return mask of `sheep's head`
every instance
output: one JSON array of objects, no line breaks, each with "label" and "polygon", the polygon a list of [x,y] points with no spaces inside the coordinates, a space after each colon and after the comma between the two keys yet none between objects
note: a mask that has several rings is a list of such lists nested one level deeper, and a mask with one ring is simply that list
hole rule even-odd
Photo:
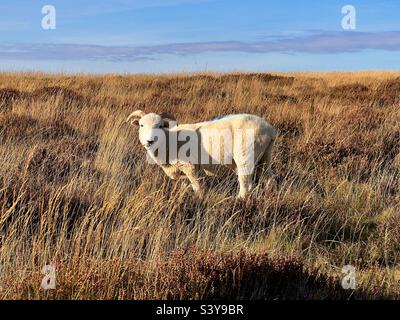
[{"label": "sheep's head", "polygon": [[165,130],[170,127],[170,122],[176,121],[175,117],[169,113],[162,113],[161,115],[154,113],[150,113],[146,114],[140,110],[136,110],[128,116],[126,121],[133,125],[139,126],[139,138],[140,142],[146,149],[150,149],[151,147],[157,139],[158,135],[160,134],[160,130]]}]

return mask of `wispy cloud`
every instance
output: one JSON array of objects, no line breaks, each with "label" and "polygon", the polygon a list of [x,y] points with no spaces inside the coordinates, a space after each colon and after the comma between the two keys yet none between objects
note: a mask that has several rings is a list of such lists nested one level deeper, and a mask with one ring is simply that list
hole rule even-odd
[{"label": "wispy cloud", "polygon": [[[205,3],[219,1],[217,0],[154,0],[150,1],[146,0],[120,0],[106,1],[92,0],[83,2],[80,0],[69,0],[68,5],[69,8],[79,7],[80,11],[72,10],[68,16],[77,17],[81,17],[101,15],[105,15],[138,10],[159,8],[174,7],[185,5]],[[56,6],[58,1],[62,4],[62,0],[56,0]]]},{"label": "wispy cloud", "polygon": [[52,60],[92,60],[125,61],[150,60],[154,59],[159,55],[167,54],[182,55],[198,54],[208,52],[232,52],[255,53],[310,53],[321,54],[357,52],[370,49],[378,50],[400,51],[400,31],[393,31],[389,32],[326,32],[304,36],[284,37],[266,41],[250,42],[229,41],[213,42],[175,43],[168,44],[136,47],[128,46],[108,46],[73,44],[0,44],[0,58],[7,59]]}]

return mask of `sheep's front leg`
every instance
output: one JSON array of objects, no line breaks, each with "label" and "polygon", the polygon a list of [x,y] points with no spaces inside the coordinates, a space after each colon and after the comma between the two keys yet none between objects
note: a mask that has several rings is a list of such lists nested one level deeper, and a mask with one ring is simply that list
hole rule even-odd
[{"label": "sheep's front leg", "polygon": [[247,194],[251,191],[252,187],[252,175],[238,175],[239,187],[239,193],[237,197],[241,199],[245,198]]},{"label": "sheep's front leg", "polygon": [[185,174],[191,183],[191,184],[193,191],[201,195],[201,192],[200,179],[198,175],[198,171],[195,166],[183,166],[182,168],[181,166],[181,171]]},{"label": "sheep's front leg", "polygon": [[174,166],[170,165],[169,166],[165,165],[162,165],[161,167],[166,175],[170,178],[174,180],[178,179],[180,176],[181,175],[179,169]]}]

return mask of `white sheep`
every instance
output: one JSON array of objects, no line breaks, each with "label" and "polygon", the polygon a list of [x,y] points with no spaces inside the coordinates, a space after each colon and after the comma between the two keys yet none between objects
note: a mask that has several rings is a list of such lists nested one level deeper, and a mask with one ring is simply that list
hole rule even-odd
[{"label": "white sheep", "polygon": [[240,114],[224,116],[206,122],[176,125],[175,118],[171,113],[158,114],[152,113],[146,114],[139,109],[129,115],[126,121],[139,126],[139,140],[146,149],[149,157],[153,162],[159,165],[170,178],[176,179],[182,174],[188,178],[194,191],[201,194],[201,170],[208,175],[214,174],[218,166],[228,166],[237,170],[239,184],[240,188],[238,198],[244,198],[251,190],[255,171],[264,170],[269,174],[272,151],[276,135],[274,128],[262,118],[249,114]]}]

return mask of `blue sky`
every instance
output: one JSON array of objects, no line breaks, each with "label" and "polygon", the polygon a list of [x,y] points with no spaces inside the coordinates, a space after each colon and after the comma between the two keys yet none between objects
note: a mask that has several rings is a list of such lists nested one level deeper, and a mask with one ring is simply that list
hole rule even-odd
[{"label": "blue sky", "polygon": [[[50,0],[46,1],[30,0],[1,0],[0,7],[0,70],[35,70],[51,72],[81,72],[94,73],[117,72],[129,73],[140,72],[227,71],[318,71],[341,70],[400,70],[400,0],[351,0],[347,1],[329,0],[322,1],[268,0],[96,0]],[[41,25],[43,16],[41,12],[43,5],[53,5],[56,10],[56,30],[44,30]],[[356,30],[344,30],[341,23],[343,16],[341,10],[344,5],[353,5],[356,10]]]}]

